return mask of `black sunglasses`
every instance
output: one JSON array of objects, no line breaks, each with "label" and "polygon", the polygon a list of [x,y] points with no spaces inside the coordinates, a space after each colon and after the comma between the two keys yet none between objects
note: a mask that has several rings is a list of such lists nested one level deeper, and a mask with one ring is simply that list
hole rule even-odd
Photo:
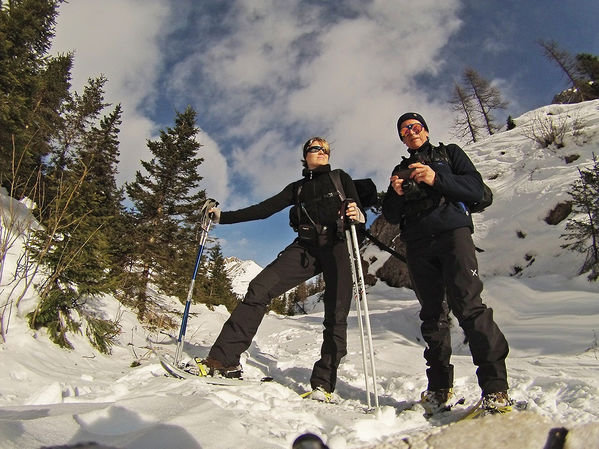
[{"label": "black sunglasses", "polygon": [[322,146],[311,146],[306,149],[306,154],[309,153],[317,153],[321,151],[322,151],[326,154],[329,155],[329,150],[326,148]]}]

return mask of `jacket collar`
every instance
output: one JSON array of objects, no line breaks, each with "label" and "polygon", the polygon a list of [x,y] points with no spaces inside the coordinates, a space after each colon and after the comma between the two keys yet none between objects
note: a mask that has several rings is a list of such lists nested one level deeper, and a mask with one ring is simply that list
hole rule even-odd
[{"label": "jacket collar", "polygon": [[424,153],[428,152],[432,149],[432,145],[428,139],[423,145],[416,149],[408,149],[408,151],[410,155],[411,156],[415,155],[419,153]]},{"label": "jacket collar", "polygon": [[315,176],[325,173],[327,173],[331,171],[330,163],[325,165],[319,166],[312,170],[308,169],[307,167],[303,169],[302,175],[306,178],[311,179]]},{"label": "jacket collar", "polygon": [[408,148],[408,153],[410,153],[410,157],[417,157],[420,155],[430,156],[432,153],[433,146],[428,140],[425,142],[419,147],[413,150],[413,149]]}]

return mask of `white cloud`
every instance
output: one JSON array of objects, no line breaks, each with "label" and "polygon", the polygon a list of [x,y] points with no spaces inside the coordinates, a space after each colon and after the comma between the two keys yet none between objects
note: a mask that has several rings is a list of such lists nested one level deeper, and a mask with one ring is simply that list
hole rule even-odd
[{"label": "white cloud", "polygon": [[133,180],[135,172],[141,169],[140,160],[149,160],[151,156],[146,144],[147,139],[156,131],[156,124],[144,116],[129,109],[123,111],[122,125],[119,137],[120,145],[120,153],[119,172],[117,179],[119,184]]},{"label": "white cloud", "polygon": [[[364,4],[328,6],[299,2],[237,2],[229,12],[226,25],[231,32],[199,52],[192,54],[174,70],[173,86],[180,89],[192,79],[201,75],[202,83],[219,92],[217,104],[210,106],[210,113],[229,121],[225,138],[241,139],[244,143],[230,154],[231,171],[249,177],[251,192],[241,192],[249,197],[263,198],[281,189],[289,181],[300,177],[299,146],[311,135],[326,135],[336,147],[331,161],[334,166],[344,168],[356,177],[373,176],[383,189],[392,165],[405,150],[397,137],[394,120],[404,111],[416,110],[424,114],[433,132],[432,138],[443,138],[451,121],[451,113],[444,99],[429,99],[425,89],[413,81],[419,73],[439,73],[444,63],[440,51],[460,25],[457,13],[459,2],[454,0],[440,4],[432,0],[420,2],[415,7],[412,3],[381,0]],[[205,92],[199,89],[194,102],[205,105]],[[282,150],[272,153],[273,146]]]},{"label": "white cloud", "polygon": [[71,84],[76,91],[81,92],[88,79],[103,75],[107,76],[106,100],[114,105],[121,102],[123,109],[123,122],[120,136],[121,162],[119,166],[119,181],[131,180],[135,170],[139,169],[139,160],[147,157],[146,141],[158,128],[147,116],[143,108],[144,102],[152,99],[162,62],[159,47],[163,26],[170,13],[167,3],[156,0],[104,0],[100,2],[89,0],[78,0],[60,5],[55,37],[51,52],[55,54],[71,51],[75,53]]},{"label": "white cloud", "polygon": [[[441,4],[433,0],[423,0],[416,5],[401,1],[346,2],[341,5],[272,0],[231,2],[217,27],[209,19],[183,24],[191,15],[187,4],[184,19],[174,2],[129,0],[79,1],[61,5],[53,52],[76,50],[73,85],[80,90],[89,76],[107,75],[107,101],[123,104],[124,113],[121,140],[120,181],[130,180],[142,159],[148,159],[146,140],[155,136],[159,126],[149,118],[149,108],[155,108],[159,76],[167,74],[168,93],[177,109],[190,103],[198,112],[198,125],[203,128],[206,120],[218,123],[219,135],[202,134],[197,138],[204,144],[202,174],[208,194],[219,198],[222,203],[240,206],[269,196],[300,175],[301,144],[312,135],[324,135],[333,143],[332,166],[346,169],[355,177],[373,176],[380,190],[387,182],[389,170],[405,151],[395,132],[396,116],[410,109],[420,112],[427,118],[433,139],[444,140],[452,119],[444,99],[429,98],[425,89],[414,81],[420,73],[439,73],[443,68],[442,48],[459,27],[458,0],[449,0]],[[184,55],[166,70],[165,59],[172,48],[167,40],[178,26],[178,30],[194,30],[179,40],[178,54]]]},{"label": "white cloud", "polygon": [[229,196],[229,177],[226,159],[222,154],[217,143],[206,134],[201,133],[197,136],[197,140],[203,145],[200,150],[200,156],[205,159],[198,169],[199,174],[204,178],[201,182],[201,187],[206,190],[207,196],[221,202]]}]

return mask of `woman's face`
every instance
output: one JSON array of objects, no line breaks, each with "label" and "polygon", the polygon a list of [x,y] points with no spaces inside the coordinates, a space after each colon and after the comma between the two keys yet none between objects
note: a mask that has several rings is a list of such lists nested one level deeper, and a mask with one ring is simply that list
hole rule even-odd
[{"label": "woman's face", "polygon": [[[326,143],[316,140],[311,143],[305,158],[308,169],[312,170],[320,166],[327,165],[329,162],[328,146]],[[312,152],[308,151],[311,149],[317,150],[319,151]]]}]

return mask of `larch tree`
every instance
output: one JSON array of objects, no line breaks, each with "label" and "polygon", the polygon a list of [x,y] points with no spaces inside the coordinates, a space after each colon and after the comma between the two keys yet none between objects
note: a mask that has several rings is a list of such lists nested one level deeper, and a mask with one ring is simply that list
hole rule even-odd
[{"label": "larch tree", "polygon": [[481,118],[489,135],[493,134],[501,128],[495,122],[493,115],[493,111],[500,109],[505,109],[508,103],[502,99],[501,94],[498,88],[492,85],[489,81],[485,79],[472,68],[467,68],[464,72],[464,81],[465,87],[475,105],[475,109]]},{"label": "larch tree", "polygon": [[469,142],[477,142],[481,127],[477,120],[472,97],[463,86],[454,81],[454,90],[449,102],[452,106],[452,110],[456,113],[454,127],[452,133],[459,140]]},{"label": "larch tree", "polygon": [[568,51],[563,49],[554,41],[547,41],[539,40],[537,42],[541,47],[546,58],[558,66],[568,81],[569,88],[554,96],[553,103],[574,103],[599,98],[599,59],[594,55],[583,53],[574,56]]}]

